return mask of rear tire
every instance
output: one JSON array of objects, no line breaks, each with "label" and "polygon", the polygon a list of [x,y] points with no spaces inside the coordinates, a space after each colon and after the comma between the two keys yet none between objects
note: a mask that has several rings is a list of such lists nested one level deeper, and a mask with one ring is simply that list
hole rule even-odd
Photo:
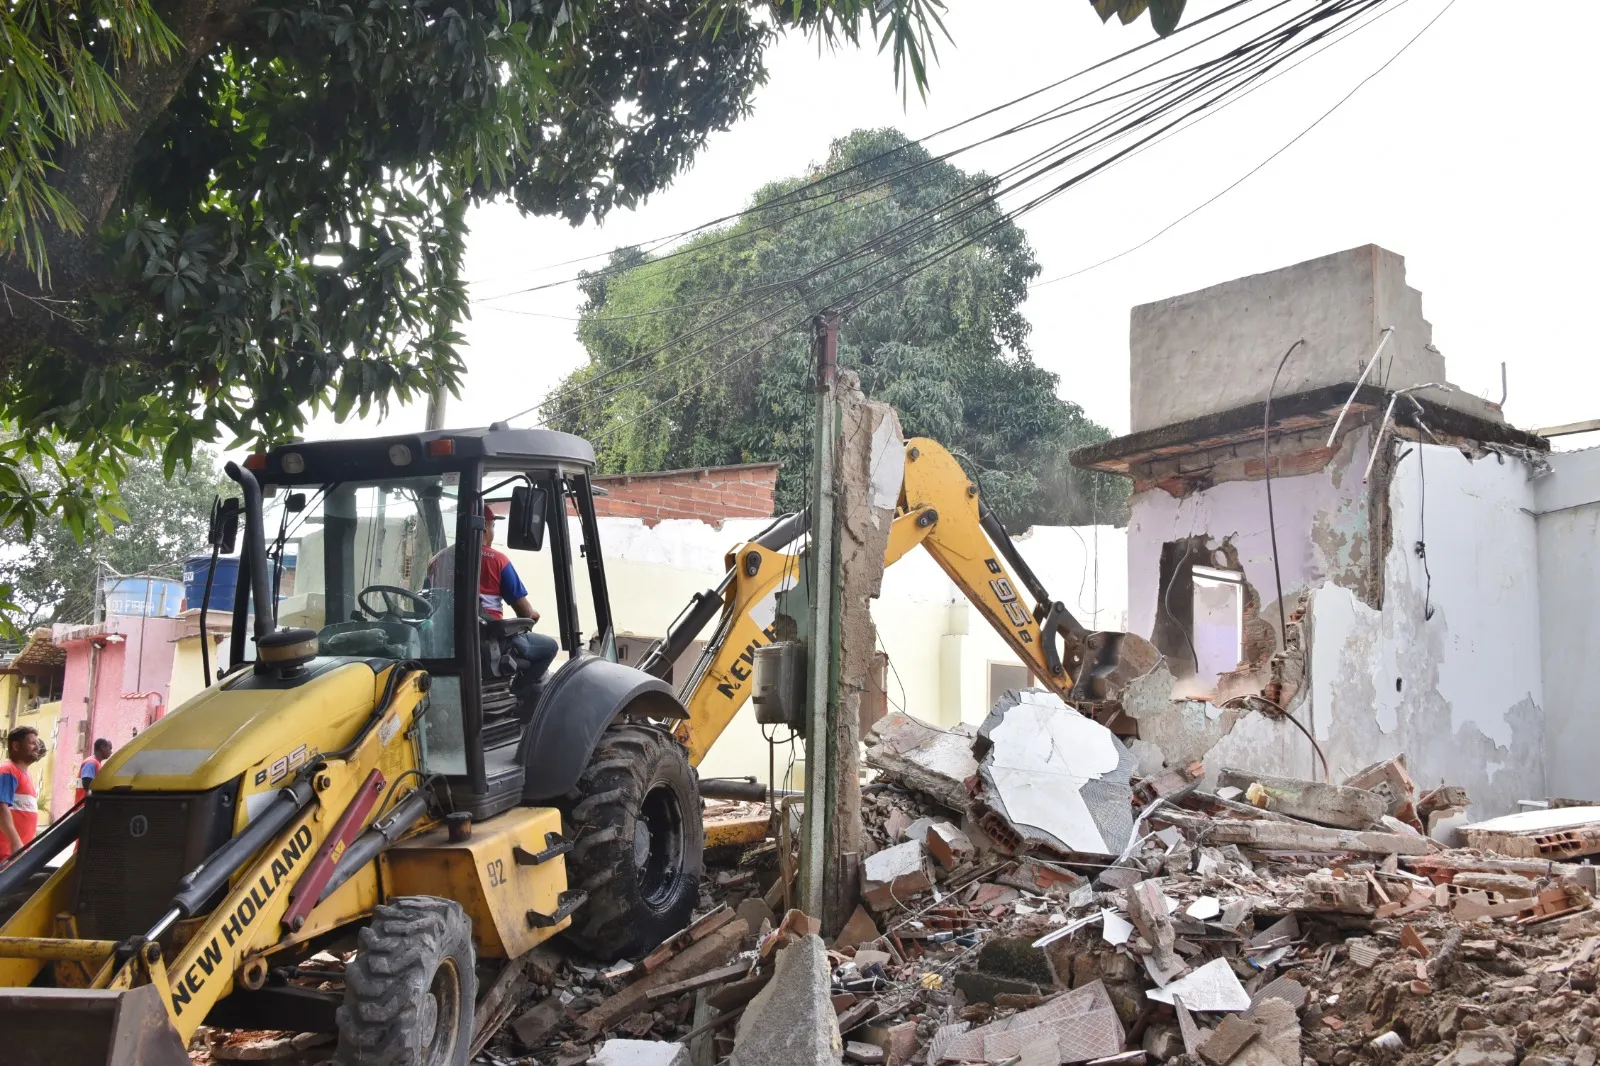
[{"label": "rear tire", "polygon": [[696,778],[684,748],[662,728],[629,723],[611,726],[601,737],[565,811],[574,845],[566,860],[570,885],[588,892],[588,900],[576,913],[566,938],[590,956],[606,960],[643,954],[687,925],[698,899],[703,862],[703,830]]},{"label": "rear tire", "polygon": [[428,896],[398,897],[376,908],[372,921],[359,933],[357,954],[345,973],[345,1002],[337,1011],[338,1041],[335,1059],[336,1066],[467,1066],[476,993],[475,957],[469,920],[457,902]]}]

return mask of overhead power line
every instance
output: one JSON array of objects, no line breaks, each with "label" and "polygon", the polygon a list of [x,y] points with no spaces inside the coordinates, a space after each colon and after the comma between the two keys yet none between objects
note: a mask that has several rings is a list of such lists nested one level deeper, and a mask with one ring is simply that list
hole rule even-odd
[{"label": "overhead power line", "polygon": [[[991,177],[978,178],[942,202],[798,276],[703,301],[707,305],[738,299],[747,305],[757,298],[793,290],[825,273],[866,255],[869,266],[889,259],[907,246],[953,229],[978,212],[993,210],[1002,196],[1013,194],[1080,157],[1121,139],[1187,101],[1199,98],[1202,104],[1181,115],[1179,121],[1191,118],[1216,102],[1204,94],[1226,95],[1283,59],[1280,50],[1322,19],[1354,9],[1358,12],[1384,0],[1336,0],[1295,16],[1244,44],[1152,83],[1144,96]],[[510,416],[514,418],[550,407],[574,393],[590,389],[601,380],[648,362],[664,351],[711,332],[747,308],[740,307],[702,323],[595,376],[557,391],[539,404]],[[1119,162],[1126,151],[1052,191],[1050,196]],[[582,407],[617,390],[598,396],[592,394]],[[598,322],[612,316],[592,316]]]},{"label": "overhead power line", "polygon": [[[1370,22],[1356,21],[1388,0],[1328,0],[1229,51],[1156,81],[1143,96],[1000,173],[956,194],[794,278],[762,286],[764,294],[753,299],[746,289],[746,305],[711,319],[630,360],[554,394],[545,404],[588,392],[572,413],[660,375],[703,353],[804,308],[793,320],[650,406],[595,433],[596,440],[606,440],[766,350],[808,321],[819,306],[858,307],[904,286],[929,269],[1026,214],[1265,83],[1287,61],[1349,26],[1344,38]],[[593,386],[731,322],[730,331],[684,354],[662,360],[646,372],[598,393]],[[842,286],[915,247],[927,247],[920,255],[880,276],[863,278],[852,288],[841,292]],[[799,296],[751,321],[730,322],[742,312],[759,313],[763,303],[787,291]],[[1054,175],[1058,180],[1018,205],[1002,207],[1002,198],[1011,198]],[[1410,43],[1360,84],[1365,85],[1409,47]],[[813,281],[821,288],[807,294],[803,287]],[[1131,142],[1114,152],[1109,149],[1123,141]],[[851,266],[843,275],[824,276]]]}]

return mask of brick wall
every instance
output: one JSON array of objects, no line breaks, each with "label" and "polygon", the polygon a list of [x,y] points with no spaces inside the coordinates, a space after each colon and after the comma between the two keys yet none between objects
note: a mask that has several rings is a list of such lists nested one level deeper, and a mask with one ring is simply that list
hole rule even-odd
[{"label": "brick wall", "polygon": [[663,519],[698,518],[713,524],[727,518],[766,517],[773,515],[776,482],[780,463],[765,463],[636,474],[598,476],[593,483],[608,493],[595,499],[597,515],[644,518],[649,525]]}]

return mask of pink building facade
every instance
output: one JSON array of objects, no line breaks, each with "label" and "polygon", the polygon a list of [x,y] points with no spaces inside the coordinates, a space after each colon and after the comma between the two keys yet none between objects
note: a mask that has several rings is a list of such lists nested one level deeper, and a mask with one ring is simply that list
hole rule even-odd
[{"label": "pink building facade", "polygon": [[67,652],[53,779],[54,795],[63,799],[58,813],[64,813],[76,788],[76,772],[97,738],[106,738],[118,749],[165,714],[170,705],[171,680],[176,643],[185,628],[184,620],[176,618],[112,615],[103,624],[54,627],[53,642]]}]

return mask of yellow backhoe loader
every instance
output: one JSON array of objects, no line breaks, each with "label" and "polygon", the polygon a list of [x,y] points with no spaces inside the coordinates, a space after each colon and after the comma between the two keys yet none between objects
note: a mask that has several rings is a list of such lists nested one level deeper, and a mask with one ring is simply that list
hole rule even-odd
[{"label": "yellow backhoe loader", "polygon": [[[906,440],[904,475],[884,560],[887,567],[921,544],[1042,684],[1080,708],[1094,712],[1119,661],[1126,633],[1089,631],[1043,587],[954,455],[928,437]],[[697,594],[659,642],[640,657],[640,669],[665,679],[706,627],[716,622],[712,637],[676,690],[687,713],[674,728],[696,766],[751,694],[755,649],[775,640],[776,595],[799,575],[795,556],[782,550],[809,531],[806,512],[784,516],[750,541],[734,548],[726,557],[727,574],[717,587]],[[1133,658],[1153,664],[1154,652],[1141,649]],[[734,842],[740,830],[732,825],[721,842]],[[1100,717],[1115,718],[1113,707]]]},{"label": "yellow backhoe loader", "polygon": [[[703,834],[695,774],[671,728],[687,714],[666,682],[617,662],[605,573],[591,496],[592,447],[570,434],[496,428],[283,446],[226,469],[242,493],[243,542],[228,661],[203,691],[126,744],[101,770],[87,798],[0,869],[0,899],[43,881],[0,929],[0,1060],[12,1066],[175,1066],[199,1025],[336,1033],[335,1061],[348,1066],[459,1066],[507,1009],[519,957],[556,933],[601,960],[647,950],[686,924],[698,896]],[[531,677],[514,639],[533,623],[484,615],[479,564],[491,505],[510,548],[544,552],[554,570],[555,603],[541,605],[569,658],[549,677]],[[572,571],[585,566],[593,602],[581,613]],[[265,500],[282,512],[275,541],[266,541]],[[287,543],[298,543],[292,590],[283,587]],[[219,551],[230,537],[221,521],[212,538]]]}]

